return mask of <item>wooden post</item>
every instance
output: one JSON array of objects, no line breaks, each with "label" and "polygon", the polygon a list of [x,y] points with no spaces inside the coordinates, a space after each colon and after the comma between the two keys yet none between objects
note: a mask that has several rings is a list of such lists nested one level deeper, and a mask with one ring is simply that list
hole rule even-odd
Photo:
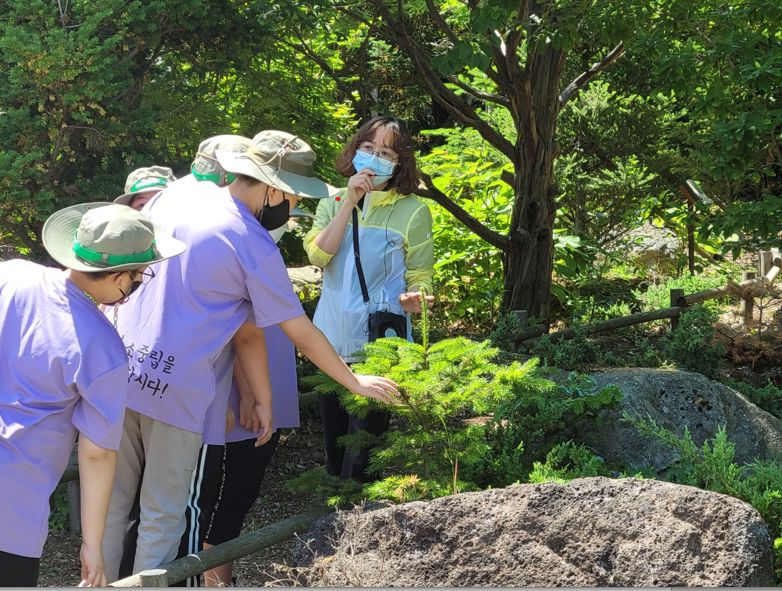
[{"label": "wooden post", "polygon": [[81,517],[80,480],[75,480],[67,483],[67,493],[69,514],[70,536],[81,536]]},{"label": "wooden post", "polygon": [[767,275],[773,265],[773,255],[771,251],[759,251],[759,271],[758,275],[762,277],[763,276]]},{"label": "wooden post", "polygon": [[[295,537],[298,532],[302,534],[308,530],[317,519],[334,511],[331,507],[322,507],[284,520],[197,553],[192,554],[163,565],[158,569],[143,572],[110,584],[110,587],[168,586],[200,574],[215,567],[248,555]],[[144,578],[151,574],[150,580]]]},{"label": "wooden post", "polygon": [[[675,307],[679,306],[679,298],[684,296],[684,289],[670,289],[670,306]],[[677,316],[671,318],[671,329],[674,330],[678,329],[679,323],[679,317]]]},{"label": "wooden post", "polygon": [[515,314],[519,321],[519,325],[521,329],[528,328],[528,310],[513,310],[512,312]]},{"label": "wooden post", "polygon": [[150,570],[142,571],[139,576],[140,587],[168,587],[168,580],[167,571],[164,569],[152,569]]},{"label": "wooden post", "polygon": [[[694,259],[695,250],[694,227],[691,223],[687,226],[688,240],[688,263],[689,269],[691,276],[695,276]],[[689,205],[690,212],[694,215],[695,209],[694,203]]]},{"label": "wooden post", "polygon": [[[754,299],[751,297],[742,299],[740,306],[740,312],[743,324],[748,326],[753,324]],[[752,271],[742,271],[742,282],[751,279],[755,279],[756,273]]]},{"label": "wooden post", "polygon": [[[67,497],[69,513],[70,536],[80,536],[82,532],[81,527],[81,513],[80,484],[79,480],[72,480],[67,483]],[[70,466],[76,466],[78,462],[78,443],[76,443],[72,451],[69,463]]]}]

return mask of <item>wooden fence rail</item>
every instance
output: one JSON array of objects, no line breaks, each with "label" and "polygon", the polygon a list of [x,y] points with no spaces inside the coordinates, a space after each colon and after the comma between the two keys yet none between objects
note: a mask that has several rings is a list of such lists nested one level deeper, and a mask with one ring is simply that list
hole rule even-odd
[{"label": "wooden fence rail", "polygon": [[[731,290],[736,287],[743,288],[752,286],[767,287],[773,283],[782,269],[782,258],[775,248],[771,251],[761,251],[761,258],[760,269],[765,271],[762,276],[745,280],[733,285],[727,285],[687,295],[682,294],[680,290],[672,290],[671,307],[652,311],[642,312],[598,322],[589,325],[589,330],[596,333],[667,318],[675,320],[691,305],[731,295]],[[532,347],[545,332],[542,324],[522,329],[516,336],[515,341],[528,348]],[[548,334],[551,342],[570,339],[576,337],[577,329],[571,328]],[[752,304],[751,299],[745,306],[749,307],[749,314],[751,314]],[[534,334],[533,329],[537,329],[538,334]],[[768,270],[763,269],[770,265]]]},{"label": "wooden fence rail", "polygon": [[111,587],[166,587],[203,573],[225,563],[241,558],[292,538],[298,533],[305,533],[317,519],[334,511],[331,507],[323,507],[284,520],[205,550],[176,560],[151,571],[146,571],[118,581],[109,585]]},{"label": "wooden fence rail", "polygon": [[[601,332],[648,322],[655,320],[665,319],[677,317],[687,309],[680,307],[672,307],[656,310],[642,312],[598,322],[592,324],[588,327],[590,332]],[[577,333],[577,329],[570,328],[549,334],[550,342],[555,343],[561,340],[573,339]],[[537,342],[538,338],[532,338],[521,342],[525,346],[530,347]]]}]

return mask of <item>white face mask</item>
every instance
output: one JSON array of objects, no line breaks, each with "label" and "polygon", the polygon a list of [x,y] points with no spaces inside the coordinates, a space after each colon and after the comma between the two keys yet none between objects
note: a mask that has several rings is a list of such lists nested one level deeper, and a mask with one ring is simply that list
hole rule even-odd
[{"label": "white face mask", "polygon": [[287,231],[288,229],[287,223],[273,230],[270,230],[269,233],[275,243],[278,243],[279,241]]}]

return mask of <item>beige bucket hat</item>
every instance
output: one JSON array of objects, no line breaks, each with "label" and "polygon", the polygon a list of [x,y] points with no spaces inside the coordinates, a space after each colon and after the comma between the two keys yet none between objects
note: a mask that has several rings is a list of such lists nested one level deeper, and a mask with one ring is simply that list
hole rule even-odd
[{"label": "beige bucket hat", "polygon": [[270,130],[260,132],[253,138],[252,143],[243,154],[216,149],[215,155],[221,166],[228,172],[249,176],[287,193],[309,198],[325,198],[331,194],[327,185],[315,176],[314,169],[315,153],[309,145],[298,137],[283,131]]},{"label": "beige bucket hat", "polygon": [[116,271],[129,270],[156,263],[183,253],[186,248],[185,244],[160,230],[142,214],[124,205],[100,202],[77,205],[60,210],[48,218],[43,227],[42,236],[44,246],[53,259],[65,267],[84,272]]},{"label": "beige bucket hat", "polygon": [[198,181],[210,181],[221,186],[229,184],[235,180],[235,176],[224,169],[215,156],[216,150],[238,153],[245,153],[252,143],[251,139],[238,135],[220,135],[208,139],[201,142],[194,160],[191,166],[191,172]]}]

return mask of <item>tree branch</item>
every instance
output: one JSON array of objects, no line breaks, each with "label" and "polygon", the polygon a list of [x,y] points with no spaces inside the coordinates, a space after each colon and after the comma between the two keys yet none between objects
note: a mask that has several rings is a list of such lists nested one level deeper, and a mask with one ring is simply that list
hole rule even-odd
[{"label": "tree branch", "polygon": [[459,80],[457,76],[450,76],[447,80],[478,99],[499,104],[507,108],[510,108],[510,101],[505,97],[489,93],[483,92]]},{"label": "tree branch", "polygon": [[421,175],[426,185],[426,189],[419,189],[415,191],[415,195],[431,199],[440,205],[465,225],[468,229],[493,246],[504,252],[508,251],[510,247],[510,240],[506,237],[488,228],[458,205],[445,194],[434,186],[431,176],[421,171]]},{"label": "tree branch", "polygon": [[572,82],[568,86],[559,96],[559,104],[561,109],[570,100],[585,86],[601,72],[622,56],[626,52],[622,41],[599,62],[592,65],[590,69],[580,75]]},{"label": "tree branch", "polygon": [[64,10],[62,5],[61,0],[57,0],[57,2],[61,23],[63,29],[67,37],[68,27],[66,21],[67,6],[67,2]]},{"label": "tree branch", "polygon": [[442,32],[455,44],[458,40],[457,36],[434,5],[433,0],[426,0],[427,7],[431,16],[435,21]]},{"label": "tree branch", "polygon": [[370,0],[393,30],[390,36],[396,44],[403,48],[411,59],[417,71],[422,77],[422,81],[431,95],[443,105],[445,109],[460,121],[477,130],[482,137],[512,161],[515,161],[515,154],[513,145],[509,141],[478,115],[476,111],[465,101],[448,88],[437,73],[433,71],[430,65],[430,58],[423,49],[419,47],[409,35],[404,27],[403,23],[398,23],[383,2],[379,0]]},{"label": "tree branch", "polygon": [[299,40],[301,44],[295,44],[278,37],[280,42],[298,51],[306,57],[317,64],[328,76],[332,78],[345,95],[355,104],[352,93],[352,89],[346,85],[339,75],[333,70],[325,60],[310,49],[307,45],[298,29],[294,27],[293,30],[294,34]]}]

